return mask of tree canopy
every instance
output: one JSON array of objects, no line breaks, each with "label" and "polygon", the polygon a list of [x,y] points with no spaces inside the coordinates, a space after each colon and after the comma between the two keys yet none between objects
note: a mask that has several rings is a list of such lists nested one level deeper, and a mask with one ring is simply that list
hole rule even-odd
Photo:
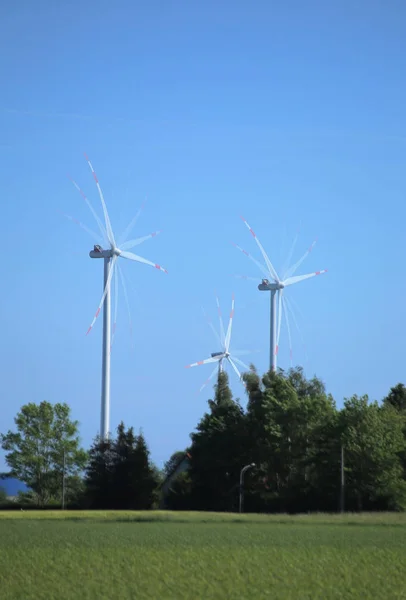
[{"label": "tree canopy", "polygon": [[9,431],[1,436],[1,446],[6,452],[6,461],[11,470],[10,474],[25,483],[32,491],[39,506],[45,505],[52,498],[61,497],[63,472],[66,478],[77,476],[86,464],[86,452],[80,448],[80,442],[78,432],[78,421],[71,421],[69,405],[62,403],[54,404],[44,401],[39,404],[30,403],[23,406],[15,419],[16,431]]},{"label": "tree canopy", "polygon": [[191,466],[188,474],[183,473],[172,484],[170,503],[175,509],[180,498],[182,507],[206,510],[236,510],[239,488],[239,475],[243,466],[254,462],[257,467],[247,472],[245,486],[246,498],[245,509],[255,511],[295,511],[321,510],[334,511],[339,509],[341,496],[341,461],[344,454],[345,489],[345,504],[349,510],[406,509],[405,480],[406,435],[404,413],[405,388],[400,384],[392,389],[380,406],[377,402],[370,403],[367,397],[345,399],[343,409],[338,410],[332,396],[328,394],[322,381],[316,377],[307,380],[302,369],[265,373],[261,378],[253,367],[244,377],[248,398],[245,411],[238,401],[233,399],[226,374],[220,372],[214,398],[208,401],[208,409],[191,435]]},{"label": "tree canopy", "polygon": [[89,459],[85,475],[85,500],[88,507],[94,509],[126,509],[141,510],[150,509],[156,501],[156,492],[159,481],[158,471],[150,461],[150,454],[144,437],[141,432],[136,436],[132,427],[126,429],[122,421],[118,426],[116,437],[103,440],[96,438],[89,452]]},{"label": "tree canopy", "polygon": [[238,509],[241,469],[254,462],[256,467],[247,470],[244,481],[245,511],[268,512],[338,511],[343,500],[346,510],[406,510],[406,387],[400,383],[391,388],[382,402],[372,401],[366,396],[354,396],[345,399],[340,409],[321,380],[315,376],[307,380],[301,368],[266,373],[261,376],[252,366],[243,376],[246,389],[244,408],[239,399],[233,398],[226,372],[220,372],[207,408],[191,434],[188,448],[174,452],[165,463],[161,473],[151,461],[149,449],[142,433],[120,423],[115,435],[105,440],[96,437],[87,454],[80,448],[77,422],[71,419],[67,404],[28,404],[22,407],[15,420],[17,430],[0,437],[11,476],[18,478],[30,487],[39,506],[60,498],[65,454],[65,478],[68,501],[93,509],[149,509],[157,505],[176,510],[201,510],[234,511]]}]

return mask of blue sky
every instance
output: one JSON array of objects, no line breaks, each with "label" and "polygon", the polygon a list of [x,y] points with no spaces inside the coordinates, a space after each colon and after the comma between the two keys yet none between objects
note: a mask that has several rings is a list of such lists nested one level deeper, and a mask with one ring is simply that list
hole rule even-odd
[{"label": "blue sky", "polygon": [[[111,421],[114,428],[120,420],[143,430],[158,465],[189,442],[188,437],[206,408],[211,389],[197,397],[196,392],[211,371],[210,365],[186,371],[183,367],[218,350],[200,307],[216,317],[214,290],[218,292],[223,311],[228,314],[233,290],[236,296],[233,347],[261,350],[252,358],[262,373],[268,366],[269,296],[257,292],[256,283],[232,278],[232,274],[261,275],[254,265],[231,245],[232,240],[260,258],[254,242],[238,215],[246,216],[278,270],[298,229],[297,259],[317,235],[319,241],[299,273],[328,268],[328,274],[299,284],[288,291],[298,306],[297,318],[307,351],[307,361],[300,336],[292,324],[294,361],[322,378],[340,406],[345,396],[365,393],[380,400],[392,385],[404,380],[405,276],[404,250],[406,131],[406,67],[405,4],[400,1],[291,1],[114,2],[31,3],[3,2],[0,23],[0,71],[3,84],[0,105],[0,181],[3,200],[2,269],[2,401],[0,431],[6,431],[23,402],[67,401],[80,425],[83,442],[87,446],[99,428],[102,319],[88,337],[84,336],[101,296],[102,264],[87,257],[94,241],[57,211],[69,213],[95,229],[91,213],[67,177],[69,172],[86,192],[101,217],[101,206],[83,152],[89,153],[104,191],[114,230],[122,231],[147,196],[147,205],[133,233],[140,236],[161,228],[163,234],[136,249],[139,254],[168,268],[168,275],[135,263],[122,264],[129,281],[135,347],[131,346],[125,302],[121,293],[115,345],[112,356]],[[280,366],[290,366],[286,328],[281,337]],[[244,390],[232,374],[232,390],[245,403]]]}]

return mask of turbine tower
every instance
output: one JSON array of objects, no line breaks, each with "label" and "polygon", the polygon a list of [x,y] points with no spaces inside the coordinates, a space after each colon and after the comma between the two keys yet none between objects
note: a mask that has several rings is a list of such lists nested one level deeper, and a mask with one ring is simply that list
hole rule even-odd
[{"label": "turbine tower", "polygon": [[[283,307],[285,310],[285,315],[287,320],[287,314],[285,303],[284,289],[289,286],[319,275],[328,271],[326,270],[317,271],[309,274],[294,276],[294,274],[312,250],[316,242],[315,240],[299,260],[287,269],[282,278],[279,277],[269,258],[255,233],[244,218],[240,217],[243,221],[250,232],[259,248],[266,265],[262,264],[239,246],[234,244],[237,248],[252,260],[259,268],[265,276],[262,281],[258,286],[259,291],[270,291],[270,369],[276,372],[280,337],[282,313]],[[297,240],[297,236],[290,251],[288,260],[290,260]],[[289,334],[290,335],[288,320],[287,321]]]},{"label": "turbine tower", "polygon": [[242,381],[240,373],[235,363],[238,364],[248,371],[249,367],[236,356],[241,355],[250,354],[250,351],[235,351],[231,353],[230,348],[232,327],[234,314],[235,299],[233,294],[232,299],[232,303],[227,332],[225,332],[219,301],[216,295],[216,301],[219,319],[220,330],[219,334],[214,327],[212,321],[208,318],[203,310],[209,325],[221,349],[220,351],[213,352],[209,358],[188,365],[184,368],[189,368],[211,363],[217,364],[208,378],[200,388],[199,393],[203,390],[216,373],[222,372],[224,368],[224,361],[228,362],[240,380]]},{"label": "turbine tower", "polygon": [[[139,238],[128,240],[129,235],[140,213],[141,208],[132,220],[117,243],[112,228],[103,194],[97,177],[89,158],[85,155],[97,187],[103,211],[105,224],[102,223],[87,197],[74,180],[71,180],[82,196],[94,216],[104,243],[107,248],[103,248],[99,243],[88,253],[91,258],[104,260],[104,273],[103,294],[92,322],[87,331],[86,336],[90,333],[103,307],[103,333],[102,358],[101,408],[100,437],[106,440],[110,432],[110,360],[112,340],[111,334],[115,334],[115,322],[111,332],[111,280],[115,275],[116,307],[117,311],[117,294],[118,290],[117,279],[117,269],[123,285],[128,308],[128,300],[123,275],[117,260],[121,257],[133,261],[149,265],[161,271],[168,273],[163,267],[135,254],[129,250],[160,233],[157,231]],[[73,220],[94,237],[98,240],[100,236],[71,217],[67,217]]]}]

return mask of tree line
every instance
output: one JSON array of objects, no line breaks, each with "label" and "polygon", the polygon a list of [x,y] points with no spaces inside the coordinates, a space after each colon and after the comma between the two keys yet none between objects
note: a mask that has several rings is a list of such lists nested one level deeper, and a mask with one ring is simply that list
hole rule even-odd
[{"label": "tree line", "polygon": [[105,441],[97,437],[88,451],[81,449],[77,422],[72,420],[68,404],[28,404],[22,407],[15,420],[16,430],[0,435],[10,474],[27,484],[31,491],[20,495],[19,502],[43,507],[61,505],[73,508],[102,509],[134,509],[143,510],[160,507],[176,510],[238,511],[240,474],[243,466],[254,462],[256,466],[246,472],[244,486],[246,512],[280,512],[390,510],[406,510],[406,387],[402,384],[395,385],[381,402],[371,401],[366,395],[346,398],[340,410],[319,377],[307,379],[301,368],[265,373],[261,378],[253,366],[243,375],[248,400],[245,408],[232,396],[226,372],[220,373],[206,412],[190,435],[191,442],[188,448],[173,453],[161,471],[151,462],[149,449],[142,433],[120,423],[115,434]]}]

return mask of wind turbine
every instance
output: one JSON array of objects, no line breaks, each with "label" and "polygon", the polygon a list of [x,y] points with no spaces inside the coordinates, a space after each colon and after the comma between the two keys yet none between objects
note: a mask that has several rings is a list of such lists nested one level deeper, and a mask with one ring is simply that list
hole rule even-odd
[{"label": "wind turbine", "polygon": [[[102,223],[87,197],[76,182],[72,179],[73,183],[80,193],[93,214],[103,240],[104,248],[99,244],[95,245],[93,249],[89,254],[91,258],[104,260],[104,275],[103,294],[94,317],[87,331],[86,336],[90,333],[103,307],[103,333],[102,356],[101,413],[100,436],[106,440],[110,431],[110,361],[112,338],[111,333],[115,334],[115,322],[111,332],[111,282],[114,273],[115,279],[116,302],[118,290],[117,270],[121,278],[128,307],[128,300],[123,275],[117,260],[121,257],[133,261],[149,265],[161,271],[168,273],[163,267],[131,252],[129,250],[160,233],[157,231],[142,237],[128,240],[129,235],[141,211],[142,207],[129,224],[117,244],[112,228],[106,205],[100,184],[89,158],[85,155],[97,187],[103,211],[105,224]],[[68,217],[98,240],[100,236],[82,224],[71,217]]]},{"label": "wind turbine", "polygon": [[236,356],[241,355],[249,354],[249,351],[234,351],[231,355],[230,348],[231,336],[234,313],[235,298],[233,293],[232,299],[232,303],[227,332],[225,333],[224,325],[218,297],[216,295],[216,301],[219,319],[220,333],[217,332],[211,320],[206,315],[203,308],[203,310],[209,325],[221,349],[221,351],[213,352],[209,358],[188,365],[184,368],[189,368],[211,363],[217,364],[208,378],[201,387],[199,391],[200,393],[216,373],[222,372],[224,368],[224,362],[227,361],[231,366],[240,380],[242,382],[242,377],[235,363],[238,364],[248,371],[249,367]]},{"label": "wind turbine", "polygon": [[[238,245],[234,244],[236,247],[256,264],[265,276],[262,281],[258,286],[259,291],[270,291],[270,369],[275,371],[277,366],[277,358],[279,347],[282,313],[284,307],[287,323],[289,336],[290,338],[290,331],[285,302],[286,300],[283,295],[286,287],[327,272],[327,270],[317,271],[309,274],[294,276],[294,274],[312,250],[317,240],[315,240],[300,259],[285,271],[282,278],[279,277],[269,258],[255,233],[246,220],[240,216],[253,237],[260,250],[265,262],[265,266],[258,261]],[[297,241],[297,236],[296,236],[289,254],[288,261],[290,261]],[[278,295],[278,307],[276,311],[276,295]]]}]

